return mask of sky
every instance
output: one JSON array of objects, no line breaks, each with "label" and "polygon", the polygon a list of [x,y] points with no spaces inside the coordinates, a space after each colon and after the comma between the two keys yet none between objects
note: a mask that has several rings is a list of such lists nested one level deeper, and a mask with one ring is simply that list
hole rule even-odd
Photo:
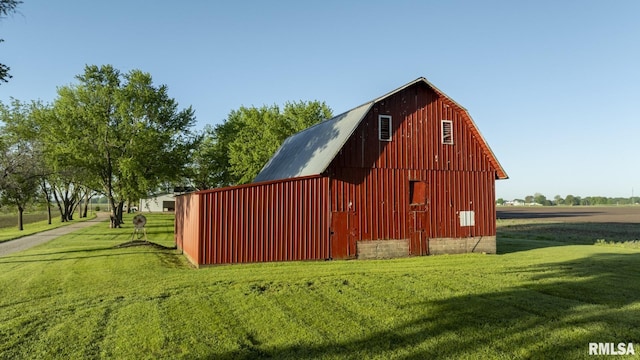
[{"label": "sky", "polygon": [[10,99],[54,101],[58,87],[73,84],[86,65],[110,64],[124,73],[136,68],[152,75],[155,84],[166,84],[170,95],[183,107],[194,107],[198,128],[223,122],[230,112],[242,106],[282,105],[288,101],[324,100],[337,115],[423,76],[467,109],[510,178],[496,182],[496,196],[511,200],[540,192],[549,198],[559,195],[626,197],[640,194],[640,114],[640,0],[480,1],[364,1],[352,0],[294,1],[119,0],[101,1],[73,0],[24,0],[15,14],[0,20],[0,62],[11,67],[12,80],[0,85],[0,102],[8,103]]}]

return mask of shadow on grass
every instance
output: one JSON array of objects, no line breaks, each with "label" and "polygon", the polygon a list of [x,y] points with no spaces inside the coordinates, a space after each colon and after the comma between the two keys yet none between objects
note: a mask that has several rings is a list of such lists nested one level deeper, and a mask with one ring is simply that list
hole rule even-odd
[{"label": "shadow on grass", "polygon": [[[54,262],[70,260],[78,260],[96,258],[103,258],[124,256],[129,255],[152,254],[156,254],[159,252],[149,251],[143,252],[129,252],[109,253],[98,255],[76,256],[68,256],[55,258],[25,259],[14,259],[17,257],[6,257],[0,258],[0,264],[19,263],[39,263]],[[43,257],[50,256],[58,254],[58,253],[53,252],[46,254],[40,254],[39,256]]]},{"label": "shadow on grass", "polygon": [[162,250],[173,250],[177,249],[177,246],[173,246],[169,247],[153,242],[144,240],[130,240],[132,241],[125,242],[117,245],[112,248],[116,248],[139,247],[149,247]]},{"label": "shadow on grass", "polygon": [[550,223],[538,223],[532,222],[498,226],[497,233],[497,254],[502,254],[548,247],[568,245],[586,245],[593,244],[602,239],[611,242],[621,242],[637,240],[640,238],[640,224],[628,223],[590,223],[582,222],[572,223],[568,222]]},{"label": "shadow on grass", "polygon": [[[71,250],[56,251],[37,253],[30,253],[19,255],[11,255],[4,257],[0,257],[0,264],[17,263],[30,263],[85,259],[113,257],[129,255],[150,254],[157,254],[163,264],[173,268],[182,263],[179,258],[181,254],[175,253],[176,247],[168,247],[156,243],[144,241],[130,241],[113,246]],[[133,247],[142,247],[151,251],[124,252],[111,253],[110,250],[122,249]],[[65,256],[70,254],[87,254],[84,256],[80,255],[76,256]],[[91,255],[98,252],[104,253],[97,255]]]},{"label": "shadow on grass", "polygon": [[403,309],[413,319],[383,331],[372,332],[348,341],[328,342],[324,344],[305,344],[304,340],[292,341],[295,345],[281,347],[262,344],[253,328],[242,329],[246,336],[238,341],[239,350],[223,353],[211,353],[209,357],[219,359],[292,358],[299,359],[332,358],[396,358],[409,359],[456,358],[587,358],[589,342],[640,343],[640,330],[637,326],[640,316],[637,306],[631,309],[624,307],[640,301],[640,282],[632,281],[639,274],[637,265],[640,261],[640,254],[606,254],[602,253],[568,262],[550,263],[532,267],[519,267],[507,271],[522,271],[523,281],[517,285],[500,291],[449,297],[443,300],[425,301],[418,299]]}]

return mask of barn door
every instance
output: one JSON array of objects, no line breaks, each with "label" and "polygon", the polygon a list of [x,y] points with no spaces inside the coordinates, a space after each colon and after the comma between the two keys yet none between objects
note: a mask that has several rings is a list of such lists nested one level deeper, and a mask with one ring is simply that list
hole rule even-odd
[{"label": "barn door", "polygon": [[408,231],[410,243],[410,253],[413,255],[428,255],[427,208],[427,183],[422,181],[410,181],[409,191],[410,190],[409,198],[410,200],[408,215]]},{"label": "barn door", "polygon": [[356,256],[357,222],[357,218],[355,212],[332,212],[331,225],[331,259],[340,259],[355,258]]},{"label": "barn door", "polygon": [[428,255],[428,239],[426,233],[426,211],[409,211],[409,227],[410,247],[410,251],[412,255]]}]

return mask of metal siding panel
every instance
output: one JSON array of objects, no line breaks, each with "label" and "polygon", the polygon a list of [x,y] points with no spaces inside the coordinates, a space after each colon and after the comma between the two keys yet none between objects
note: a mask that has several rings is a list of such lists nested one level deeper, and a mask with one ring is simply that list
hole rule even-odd
[{"label": "metal siding panel", "polygon": [[231,242],[232,246],[232,254],[233,252],[232,260],[234,263],[239,262],[246,262],[246,259],[243,258],[244,239],[249,236],[246,229],[245,224],[247,224],[245,217],[245,213],[246,207],[241,205],[245,203],[244,196],[244,191],[238,191],[237,202],[240,206],[236,206],[237,212],[236,218],[238,222],[236,224],[236,228],[237,234]]},{"label": "metal siding panel", "polygon": [[326,209],[326,199],[322,199],[321,184],[329,181],[315,176],[315,178],[295,179],[269,184],[256,184],[250,187],[229,188],[219,192],[224,198],[224,210],[214,212],[222,218],[222,223],[233,224],[222,229],[222,238],[212,244],[226,254],[212,263],[322,259],[328,257],[328,251],[323,251],[322,241],[327,241],[328,229],[327,220],[322,209]]},{"label": "metal siding panel", "polygon": [[[328,257],[328,247],[322,243],[328,241],[328,220],[324,210],[327,205],[322,199],[327,196],[328,188],[328,179],[313,177],[231,188],[202,195],[209,199],[220,198],[218,206],[212,201],[207,201],[207,212],[203,209],[202,214],[207,213],[206,240],[200,247],[208,252],[203,263],[212,264],[242,262],[321,259]],[[218,231],[213,228],[214,222],[219,222]]]},{"label": "metal siding panel", "polygon": [[201,245],[200,241],[202,237],[201,225],[202,223],[201,198],[199,194],[193,193],[176,197],[175,218],[175,234],[176,246],[180,249],[187,255],[188,259],[196,265],[202,264],[201,257]]},{"label": "metal siding panel", "polygon": [[[283,233],[287,235],[286,242],[291,244],[286,251],[288,260],[295,260],[300,259],[299,252],[300,250],[298,242],[294,239],[300,239],[303,241],[309,237],[304,234],[300,234],[297,227],[293,226],[293,217],[295,217],[295,213],[289,213],[285,220],[285,229],[291,228],[291,232],[286,231]],[[287,183],[285,187],[285,193],[283,194],[286,198],[284,202],[285,204],[292,201],[292,199],[299,199],[305,197],[300,194],[298,187],[293,187],[291,183]],[[307,184],[302,184],[302,188],[306,187]],[[306,205],[303,202],[302,206]]]},{"label": "metal siding panel", "polygon": [[279,209],[279,205],[277,202],[278,198],[276,195],[278,191],[276,184],[270,188],[270,194],[271,200],[270,202],[273,206],[271,210],[273,217],[273,224],[270,224],[271,231],[269,241],[272,246],[271,251],[269,255],[268,261],[273,261],[277,259],[280,248],[280,244],[278,243],[279,237],[278,239],[277,232],[279,231],[278,226],[280,219]]},{"label": "metal siding panel", "polygon": [[283,237],[279,236],[281,229],[282,210],[279,196],[277,196],[281,191],[281,184],[275,184],[273,187],[271,195],[272,195],[272,201],[274,205],[273,211],[275,219],[272,230],[271,240],[274,245],[274,250],[272,255],[269,261],[277,261],[281,258],[282,244],[282,238]]}]

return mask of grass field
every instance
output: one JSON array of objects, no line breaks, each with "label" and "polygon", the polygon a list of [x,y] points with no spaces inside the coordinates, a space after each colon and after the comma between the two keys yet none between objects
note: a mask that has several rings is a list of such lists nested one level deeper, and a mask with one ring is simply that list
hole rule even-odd
[{"label": "grass field", "polygon": [[[107,222],[85,229],[27,251],[0,258],[0,359],[20,358],[219,359],[289,358],[293,359],[380,358],[421,359],[436,358],[469,359],[588,358],[588,342],[632,342],[640,352],[640,314],[639,249],[621,246],[597,245],[557,226],[541,232],[533,221],[501,221],[498,244],[500,255],[469,254],[376,261],[294,262],[220,266],[194,270],[176,250],[148,246],[115,248],[131,238],[132,228],[108,229]],[[150,215],[148,223],[149,240],[167,247],[173,246],[173,218],[165,215]],[[597,230],[606,235],[611,228]]]},{"label": "grass field", "polygon": [[[18,216],[15,214],[0,214],[0,228],[17,227],[18,225]],[[45,220],[47,219],[47,212],[34,212],[32,213],[27,213],[23,214],[23,221],[25,225],[28,224]]]}]

